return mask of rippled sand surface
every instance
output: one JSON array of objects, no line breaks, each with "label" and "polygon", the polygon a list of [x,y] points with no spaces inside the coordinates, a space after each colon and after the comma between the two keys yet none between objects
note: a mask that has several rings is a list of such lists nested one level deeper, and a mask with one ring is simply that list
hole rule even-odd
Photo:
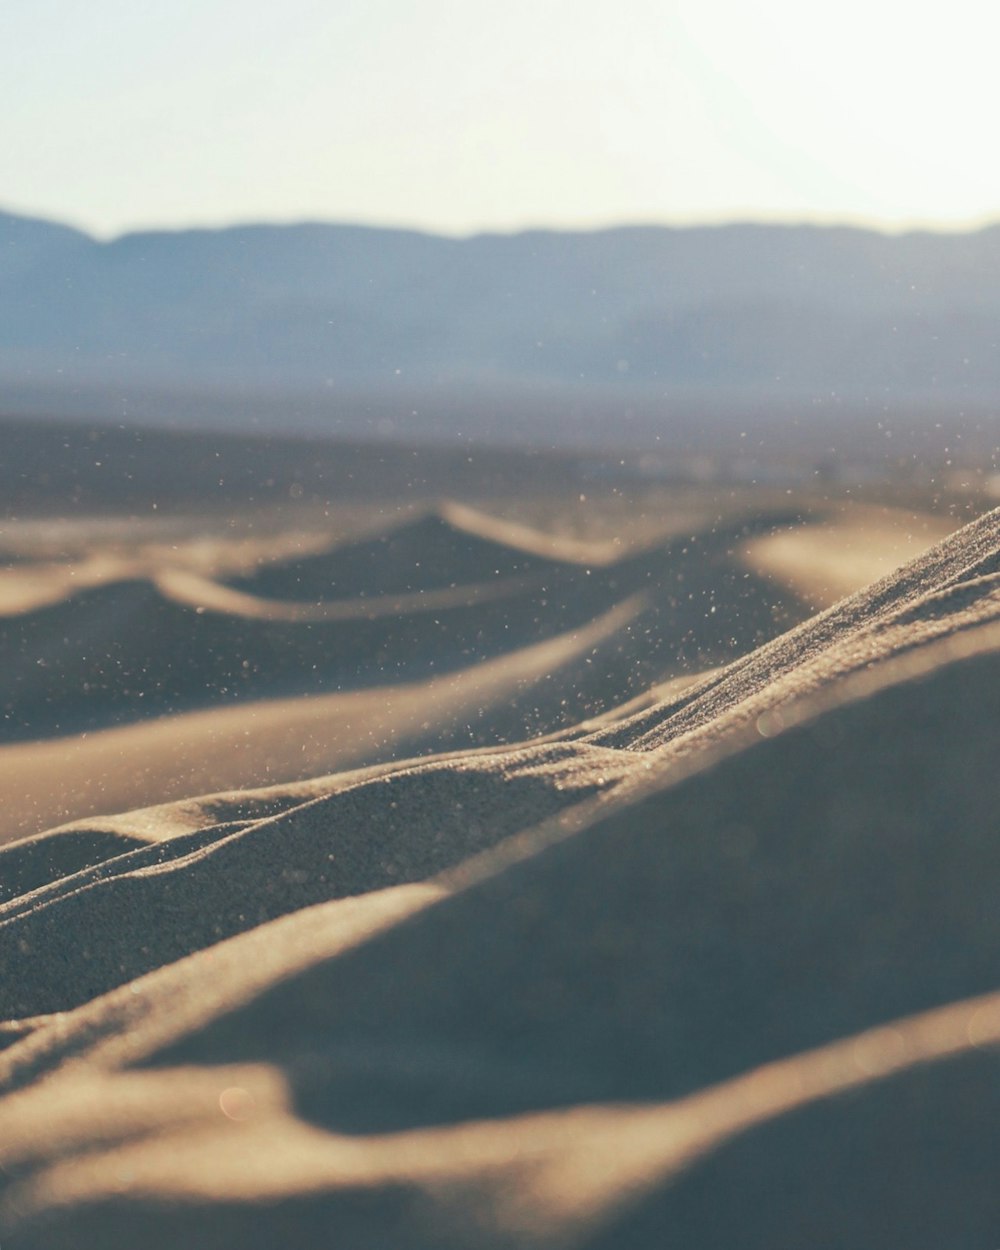
[{"label": "rippled sand surface", "polygon": [[0,1240],[6,1250],[316,1247],[843,1247],[982,1250],[1000,1239],[1000,837],[1000,511],[957,529],[940,517],[858,505],[809,511],[743,502],[575,531],[531,510],[439,502],[330,529],[274,527],[263,537],[102,533],[60,554],[33,529],[0,576],[0,790],[0,1041]]}]

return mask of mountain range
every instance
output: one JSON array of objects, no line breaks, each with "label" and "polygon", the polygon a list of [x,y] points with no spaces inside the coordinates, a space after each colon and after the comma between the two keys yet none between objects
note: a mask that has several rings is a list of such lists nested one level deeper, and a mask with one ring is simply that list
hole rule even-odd
[{"label": "mountain range", "polygon": [[403,410],[415,395],[493,396],[514,393],[565,398],[585,393],[647,406],[680,396],[699,406],[842,404],[878,411],[898,405],[987,407],[1000,388],[1000,225],[965,234],[912,233],[892,236],[855,228],[745,224],[710,227],[625,227],[580,233],[546,231],[454,238],[401,230],[330,224],[268,225],[131,233],[104,242],[65,225],[0,213],[0,408],[66,410],[114,396],[138,413],[158,395],[296,397],[315,409],[335,397],[379,397]]}]

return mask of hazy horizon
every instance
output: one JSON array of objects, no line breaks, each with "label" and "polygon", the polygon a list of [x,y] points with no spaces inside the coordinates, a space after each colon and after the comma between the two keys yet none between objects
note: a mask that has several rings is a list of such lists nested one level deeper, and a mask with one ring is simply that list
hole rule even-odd
[{"label": "hazy horizon", "polygon": [[582,224],[553,221],[526,221],[499,228],[486,225],[457,229],[424,225],[406,219],[384,220],[296,214],[268,217],[241,214],[225,220],[138,221],[110,231],[98,229],[72,215],[39,210],[4,199],[0,204],[0,214],[70,228],[100,243],[110,243],[128,236],[143,234],[179,234],[189,232],[220,232],[232,229],[313,226],[327,226],[407,233],[445,239],[468,240],[484,237],[511,237],[538,233],[553,234],[592,235],[623,230],[699,230],[753,227],[853,230],[894,237],[910,234],[973,235],[1000,225],[1000,210],[965,221],[938,221],[918,219],[896,222],[843,215],[757,214],[691,218],[621,218]]}]

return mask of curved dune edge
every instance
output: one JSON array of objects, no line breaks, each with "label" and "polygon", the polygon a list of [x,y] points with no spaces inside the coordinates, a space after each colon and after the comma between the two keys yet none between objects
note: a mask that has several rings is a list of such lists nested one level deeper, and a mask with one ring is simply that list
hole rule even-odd
[{"label": "curved dune edge", "polygon": [[426,613],[486,603],[496,603],[544,584],[544,576],[540,574],[496,579],[491,582],[467,583],[442,590],[423,590],[395,595],[389,594],[339,601],[315,602],[266,599],[183,570],[169,570],[157,574],[152,580],[164,597],[182,605],[248,619],[268,621],[306,622],[365,621],[418,613]]},{"label": "curved dune edge", "polygon": [[[461,602],[492,602],[540,581],[540,573],[396,594],[375,594],[323,602],[268,598],[228,584],[225,579],[258,568],[271,569],[289,562],[335,554],[352,536],[327,537],[319,533],[294,531],[281,538],[188,541],[172,548],[152,543],[141,557],[102,552],[68,563],[37,562],[0,569],[0,617],[25,615],[70,599],[85,591],[126,581],[148,580],[176,602],[249,619],[299,621],[374,619],[395,613],[444,610]],[[956,529],[954,523],[944,518],[853,505],[845,516],[813,521],[748,543],[743,555],[748,566],[781,582],[823,607],[892,570]],[[439,519],[459,536],[463,534],[556,565],[605,568],[657,546],[666,536],[651,536],[638,545],[620,540],[577,540],[547,533],[451,500],[443,500],[434,507],[377,528],[365,527],[363,538],[393,537],[429,519]]]},{"label": "curved dune edge", "polygon": [[407,744],[455,728],[494,705],[503,704],[575,664],[623,631],[642,611],[647,599],[642,594],[631,596],[583,627],[455,672],[422,681],[340,693],[270,700],[186,713],[70,738],[0,745],[0,788],[6,795],[0,843],[93,814],[240,787],[260,786],[276,779],[289,781],[346,769],[375,757],[398,754]]},{"label": "curved dune edge", "polygon": [[215,582],[216,577],[244,574],[259,563],[316,554],[329,548],[330,538],[313,532],[293,530],[277,537],[195,538],[175,544],[155,540],[142,544],[142,554],[125,555],[101,549],[97,539],[91,553],[82,552],[70,561],[53,561],[43,556],[0,568],[0,617],[24,615],[69,599],[86,590],[134,579],[154,580],[159,572],[174,570]]},{"label": "curved dune edge", "polygon": [[[647,705],[656,699],[639,694],[668,679],[724,662],[775,633],[783,620],[801,619],[805,609],[792,599],[775,606],[770,586],[740,570],[734,552],[744,533],[743,524],[662,548],[615,566],[610,573],[567,577],[505,596],[511,582],[487,587],[483,603],[361,620],[352,607],[345,620],[273,620],[268,606],[258,619],[205,609],[200,581],[175,597],[141,581],[106,589],[5,628],[2,642],[12,661],[0,679],[0,733],[8,745],[70,743],[73,730],[88,735],[71,747],[93,760],[89,744],[111,726],[132,722],[137,736],[157,717],[181,716],[215,706],[222,738],[236,721],[235,705],[245,708],[250,730],[264,702],[350,693],[348,708],[373,761],[383,757],[390,746],[413,754],[564,731],[583,718],[637,698]],[[378,697],[438,672],[459,677],[473,666],[524,653],[537,643],[584,631],[636,592],[647,597],[642,620],[616,643],[609,639],[572,674],[563,665],[541,680],[533,708],[514,664],[506,710],[501,693],[468,712],[468,733],[456,724],[444,740],[435,736],[442,723],[430,714],[427,734],[368,733],[368,718],[357,721],[365,695],[378,720]],[[337,723],[330,725],[332,745],[339,739],[348,753],[315,751],[308,737],[291,770],[249,771],[245,741],[236,740],[232,767],[213,749],[221,775],[190,782],[196,791],[352,766],[357,754]],[[42,750],[10,755],[26,765],[15,824],[0,828],[0,839],[96,810],[87,803],[55,809],[41,770],[30,762],[47,757]],[[168,790],[136,795],[142,777],[134,769],[131,792],[120,788],[125,772],[109,757],[91,782],[79,775],[80,795],[109,784],[103,810],[180,794],[181,774]],[[304,731],[314,739],[320,728],[304,710]],[[56,772],[53,788],[67,795],[70,787]],[[294,616],[298,608],[286,602],[276,616]],[[279,758],[291,748],[283,740],[274,748]],[[36,796],[40,815],[31,817],[31,802]]]},{"label": "curved dune edge", "polygon": [[[609,570],[548,565],[540,569],[509,562],[487,558],[475,547],[458,555],[453,569],[450,538],[427,568],[429,588],[383,595],[367,592],[341,602],[268,599],[180,570],[93,588],[39,612],[0,619],[0,648],[9,659],[0,678],[0,735],[8,742],[63,738],[75,731],[95,733],[110,725],[255,700],[399,685],[437,672],[456,671],[590,624],[633,594],[648,594],[651,615],[630,654],[611,656],[602,694],[592,673],[584,699],[568,683],[565,716],[528,718],[519,733],[548,732],[595,708],[631,698],[643,688],[687,669],[705,667],[756,643],[776,630],[774,600],[765,582],[740,573],[732,550],[745,531],[742,524],[704,536],[696,551],[693,540],[621,560]],[[406,582],[415,550],[385,551],[378,540],[363,544],[345,561],[351,580],[377,587],[382,556],[389,562],[390,582]],[[789,598],[780,611],[799,618],[805,609]],[[295,576],[285,570],[274,588],[295,589]],[[512,731],[505,723],[494,736],[507,739]]]},{"label": "curved dune edge", "polygon": [[142,575],[145,567],[137,561],[120,558],[96,556],[90,559],[67,564],[60,563],[34,562],[26,569],[18,566],[0,569],[0,617],[26,615],[37,610],[69,599],[84,590]]},{"label": "curved dune edge", "polygon": [[[841,680],[848,672],[872,667],[892,654],[916,649],[938,637],[986,622],[997,613],[997,587],[1000,576],[1000,510],[992,511],[878,581],[840,601],[731,664],[686,697],[681,705],[667,704],[618,723],[605,736],[594,735],[593,742],[647,750],[666,745],[694,728],[704,727],[771,688],[779,698],[785,681],[788,696],[800,697],[818,684]],[[896,618],[907,627],[893,636],[892,630]],[[795,676],[811,672],[816,676],[799,684]]]},{"label": "curved dune edge", "polygon": [[[505,1233],[530,1246],[581,1244],[652,1189],[683,1180],[684,1172],[734,1138],[799,1109],[971,1053],[1000,1046],[1000,991],[898,1020],[795,1056],[768,1064],[679,1101],[646,1105],[599,1105],[375,1136],[344,1136],[316,1130],[296,1119],[280,1072],[265,1064],[85,1076],[67,1090],[55,1078],[50,1088],[10,1098],[5,1114],[0,1166],[9,1171],[47,1156],[53,1141],[78,1153],[11,1188],[0,1203],[0,1215],[20,1246],[19,1228],[30,1230],[41,1215],[43,1238],[59,1232],[61,1211],[87,1228],[89,1216],[109,1205],[135,1206],[156,1227],[190,1206],[243,1203],[255,1208],[295,1198],[405,1189],[423,1196],[423,1225],[405,1245],[417,1244],[442,1218],[482,1245],[508,1244]],[[51,1103],[46,1133],[39,1134],[38,1094]],[[152,1120],[159,1125],[154,1137],[145,1137]]]},{"label": "curved dune edge", "polygon": [[[522,524],[492,515],[453,500],[447,500],[439,503],[431,512],[458,530],[544,559],[572,564],[598,566],[614,564],[626,553],[634,554],[637,549],[616,539],[604,542],[576,540],[543,532]],[[661,540],[655,537],[648,545],[655,546]]]},{"label": "curved dune edge", "polygon": [[[420,590],[396,595],[375,593],[363,598],[328,602],[275,600],[229,586],[222,578],[248,572],[257,560],[264,569],[335,553],[352,535],[332,537],[295,531],[280,539],[213,541],[191,540],[172,549],[151,544],[142,556],[99,553],[68,563],[37,562],[0,569],[0,616],[20,616],[71,598],[85,590],[145,578],[179,602],[248,618],[295,621],[364,619],[401,612],[441,610],[461,601],[493,601],[539,578],[512,577],[436,590]],[[608,567],[636,549],[619,541],[580,541],[552,535],[445,499],[436,506],[376,528],[367,525],[362,536],[368,539],[400,534],[429,519],[439,519],[459,537],[466,535],[546,562],[583,567]]]}]

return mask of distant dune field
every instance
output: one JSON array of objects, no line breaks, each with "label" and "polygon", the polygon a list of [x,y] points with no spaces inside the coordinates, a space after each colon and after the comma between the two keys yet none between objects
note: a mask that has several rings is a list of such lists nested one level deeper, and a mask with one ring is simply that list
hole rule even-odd
[{"label": "distant dune field", "polygon": [[5,1250],[343,1247],[758,1248],[982,1250],[1000,1239],[1000,912],[994,903],[1000,871],[1000,511],[964,519],[928,501],[694,487],[580,487],[569,471],[558,489],[434,492],[343,497],[322,514],[312,506],[197,513],[183,504],[141,521],[122,513],[14,518],[3,525],[0,603],[0,1240]]}]

